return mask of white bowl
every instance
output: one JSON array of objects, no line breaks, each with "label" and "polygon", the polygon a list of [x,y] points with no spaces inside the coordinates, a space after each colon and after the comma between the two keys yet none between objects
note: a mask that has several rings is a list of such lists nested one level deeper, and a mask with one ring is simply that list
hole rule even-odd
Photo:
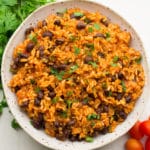
[{"label": "white bowl", "polygon": [[[139,37],[133,28],[121,17],[116,13],[109,8],[100,4],[91,1],[87,1],[73,0],[75,1],[70,1],[58,2],[46,5],[38,9],[31,14],[18,28],[9,41],[7,45],[3,56],[2,65],[2,70],[1,70],[3,86],[7,101],[10,109],[12,113],[23,129],[33,138],[38,142],[45,146],[49,148],[67,150],[74,150],[78,149],[82,150],[93,149],[101,147],[115,140],[127,132],[133,125],[138,119],[140,115],[143,111],[143,109],[147,100],[148,94],[149,83],[148,76],[148,67],[144,50],[142,43]],[[36,25],[38,21],[46,18],[50,14],[55,13],[58,11],[64,10],[66,8],[70,8],[72,7],[78,7],[82,9],[85,9],[92,12],[100,11],[103,14],[111,19],[111,21],[120,25],[122,29],[126,29],[132,34],[132,39],[131,46],[138,50],[142,53],[142,64],[144,68],[146,81],[145,80],[145,85],[143,89],[143,93],[136,103],[134,110],[131,112],[127,118],[122,124],[118,125],[114,132],[96,137],[92,143],[82,142],[73,142],[67,141],[63,142],[51,137],[44,133],[44,131],[40,131],[34,128],[30,123],[29,119],[25,113],[21,112],[17,104],[16,97],[14,93],[10,89],[7,85],[11,78],[12,78],[12,74],[9,70],[11,61],[12,61],[12,56],[13,50],[19,43],[23,41],[24,37],[24,33],[27,27]]]}]

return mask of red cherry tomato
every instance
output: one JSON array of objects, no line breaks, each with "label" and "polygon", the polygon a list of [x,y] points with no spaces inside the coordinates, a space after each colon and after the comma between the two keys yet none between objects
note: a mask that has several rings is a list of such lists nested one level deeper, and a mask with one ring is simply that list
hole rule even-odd
[{"label": "red cherry tomato", "polygon": [[150,150],[150,137],[148,137],[146,141],[145,148],[145,150]]},{"label": "red cherry tomato", "polygon": [[141,142],[138,140],[131,138],[130,139],[129,138],[125,144],[125,149],[128,150],[144,150],[144,148]]},{"label": "red cherry tomato", "polygon": [[140,125],[140,131],[144,134],[148,136],[150,136],[150,120],[145,120],[147,121],[143,121]]},{"label": "red cherry tomato", "polygon": [[133,127],[129,130],[129,133],[131,137],[137,139],[137,140],[141,139],[144,135],[140,130],[139,128],[141,123],[140,121],[137,121]]}]

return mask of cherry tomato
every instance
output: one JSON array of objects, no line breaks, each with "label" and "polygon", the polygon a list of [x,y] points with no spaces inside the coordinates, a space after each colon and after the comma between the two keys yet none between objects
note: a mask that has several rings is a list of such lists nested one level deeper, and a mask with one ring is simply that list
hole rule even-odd
[{"label": "cherry tomato", "polygon": [[140,130],[139,128],[141,123],[140,121],[137,121],[135,125],[129,130],[129,133],[131,137],[137,139],[137,140],[141,139],[144,135]]},{"label": "cherry tomato", "polygon": [[140,131],[144,134],[148,136],[150,136],[150,120],[145,120],[147,121],[143,121],[140,125]]},{"label": "cherry tomato", "polygon": [[146,141],[145,148],[145,150],[150,150],[150,137],[148,137]]},{"label": "cherry tomato", "polygon": [[130,138],[130,140],[129,138],[125,144],[125,146],[126,150],[144,150],[144,148],[141,142],[140,141],[133,138]]}]

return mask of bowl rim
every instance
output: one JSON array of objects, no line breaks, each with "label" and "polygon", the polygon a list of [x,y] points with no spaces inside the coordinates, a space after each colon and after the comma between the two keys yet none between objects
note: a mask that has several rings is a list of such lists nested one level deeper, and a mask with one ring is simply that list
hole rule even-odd
[{"label": "bowl rim", "polygon": [[[15,37],[16,35],[21,29],[24,24],[28,19],[32,17],[33,14],[39,11],[48,6],[50,7],[50,6],[73,1],[78,2],[93,3],[91,4],[99,5],[104,8],[109,9],[109,11],[116,15],[118,17],[131,27],[134,32],[136,35],[138,39],[141,43],[141,47],[142,47],[145,59],[145,63],[147,72],[146,71],[145,76],[147,76],[147,80],[144,82],[150,83],[150,79],[148,77],[150,73],[149,74],[149,69],[147,60],[144,46],[142,41],[138,33],[137,32],[128,21],[118,13],[109,7],[105,5],[100,3],[101,2],[97,2],[90,0],[60,0],[62,1],[52,2],[54,3],[49,3],[38,8],[29,15],[18,27],[9,40],[5,48],[4,53],[2,59],[1,75],[2,79],[3,89],[6,96],[6,99],[8,103],[9,108],[11,111],[16,120],[20,123],[19,118],[19,116],[15,114],[11,105],[7,99],[7,91],[5,87],[7,86],[5,81],[4,80],[4,75],[3,70],[5,70],[4,64],[6,53],[7,55],[8,47],[12,41]],[[90,148],[94,149],[99,148],[116,140],[120,137],[123,136],[135,123],[143,112],[142,110],[139,115],[138,113],[134,120],[130,123],[130,128],[128,128],[128,130],[125,130],[124,128],[123,132],[118,135],[116,134],[115,138],[114,138],[106,143],[101,143],[101,145],[94,145]],[[44,146],[49,148],[53,148],[55,147],[49,147],[51,146],[39,140],[37,137],[30,134],[28,129],[23,126],[22,123],[20,124],[24,131],[33,139]],[[61,148],[58,146],[58,147],[56,146],[55,148],[57,149]],[[144,110],[145,104],[142,109]],[[147,94],[148,95],[149,95],[148,91]]]}]

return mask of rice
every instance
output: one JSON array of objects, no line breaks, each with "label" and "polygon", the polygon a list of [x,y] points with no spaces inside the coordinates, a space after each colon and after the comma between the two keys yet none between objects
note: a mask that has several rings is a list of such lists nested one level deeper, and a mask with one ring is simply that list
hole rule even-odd
[{"label": "rice", "polygon": [[98,12],[92,13],[78,8],[74,8],[62,13],[52,14],[44,20],[38,22],[37,26],[28,28],[25,32],[25,40],[14,49],[13,60],[10,69],[14,75],[9,83],[9,86],[16,95],[18,104],[23,111],[25,111],[31,120],[33,126],[38,129],[44,129],[47,134],[60,140],[64,140],[68,139],[72,141],[77,140],[86,140],[86,138],[108,133],[113,132],[117,125],[124,121],[133,109],[137,100],[141,94],[145,81],[143,68],[141,64],[141,53],[130,46],[131,37],[130,33],[120,28],[119,25],[112,23],[104,16]]}]

